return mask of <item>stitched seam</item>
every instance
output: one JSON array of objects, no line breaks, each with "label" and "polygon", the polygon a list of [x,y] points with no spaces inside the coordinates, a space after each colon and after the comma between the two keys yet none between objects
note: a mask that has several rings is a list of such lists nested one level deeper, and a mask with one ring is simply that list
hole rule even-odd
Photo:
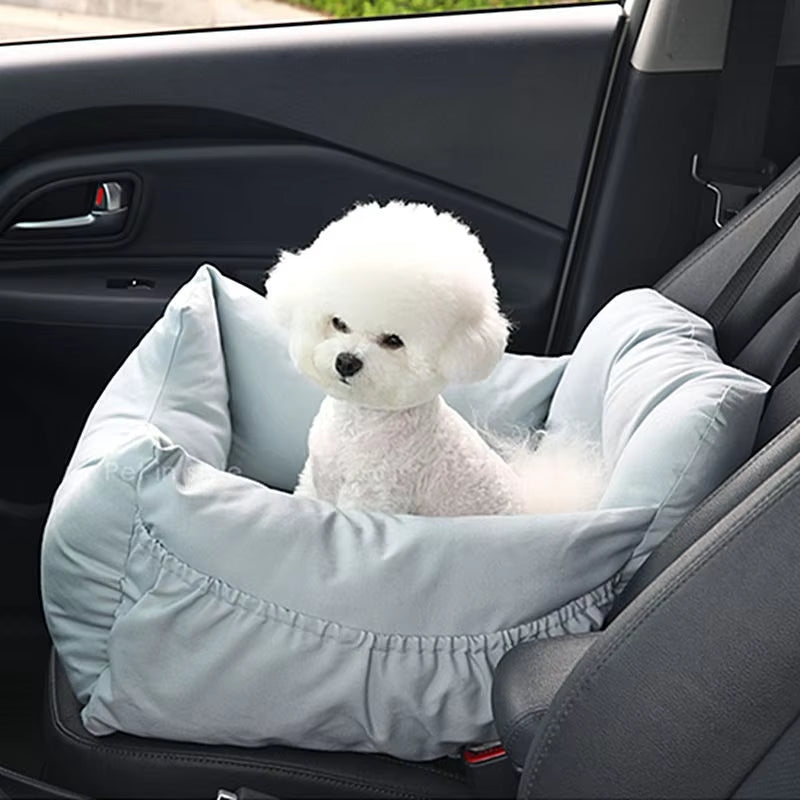
[{"label": "stitched seam", "polygon": [[[26,789],[37,789],[36,797],[55,798],[53,791],[55,787],[41,780],[5,767],[0,766],[0,797],[12,798],[16,795],[3,793],[3,786],[14,792],[18,787],[13,785],[22,783]],[[74,800],[88,800],[85,796],[77,794],[62,787],[57,787],[59,798]],[[5,781],[11,782],[10,787]]]},{"label": "stitched seam", "polygon": [[608,650],[592,668],[567,695],[562,708],[547,729],[547,735],[528,771],[524,786],[524,794],[530,791],[544,759],[549,752],[554,739],[580,696],[590,689],[596,675],[613,657],[622,646],[635,635],[639,628],[671,597],[712,559],[734,542],[747,528],[748,523],[800,482],[800,474],[791,474],[785,478],[764,497],[736,524],[729,531],[727,537],[713,543],[680,573],[674,578],[672,582],[661,589],[625,624],[616,640],[611,643]]},{"label": "stitched seam", "polygon": [[747,462],[743,465],[706,498],[704,501],[697,506],[694,513],[698,512],[705,509],[709,505],[720,495],[727,490],[729,484],[736,480],[740,475],[749,470],[756,461],[760,462],[766,460],[767,456],[771,453],[800,426],[800,417],[785,428],[757,453],[752,460]]},{"label": "stitched seam", "polygon": [[[703,354],[703,360],[708,362],[707,353],[707,347],[700,337],[700,332],[695,322],[697,316],[681,305],[670,301],[676,305],[683,314],[685,321],[689,328],[689,334],[688,338],[694,343],[695,348],[698,352]],[[713,326],[707,323],[711,329],[713,337]],[[720,365],[722,365],[721,358],[720,359]]]},{"label": "stitched seam", "polygon": [[524,712],[512,721],[508,726],[511,730],[507,743],[507,750],[513,749],[514,745],[525,732],[523,729],[528,723],[534,722],[537,718],[541,719],[546,713],[549,708],[545,707],[543,708],[538,708]]},{"label": "stitched seam", "polygon": [[796,713],[789,723],[781,730],[762,753],[757,761],[750,767],[734,789],[730,793],[730,797],[736,797],[744,785],[762,764],[764,760],[787,733],[800,719],[800,713]]},{"label": "stitched seam", "polygon": [[182,339],[184,330],[184,313],[185,309],[181,309],[179,313],[178,330],[173,340],[172,347],[168,363],[163,376],[160,387],[146,420],[147,423],[152,423],[152,419],[158,409],[172,371],[178,349]]},{"label": "stitched seam", "polygon": [[[184,333],[184,309],[180,309],[179,314],[178,332],[174,337],[167,366],[164,372],[160,387],[145,422],[152,425],[152,420],[159,406],[172,371],[178,349]],[[128,543],[128,548],[124,564],[127,565],[131,555],[136,525],[136,520],[139,513],[138,495],[139,491],[139,481],[142,475],[157,459],[157,454],[153,453],[152,457],[140,468],[136,478],[136,482],[133,486],[134,506]],[[116,620],[117,615],[124,599],[123,583],[128,574],[126,568],[117,580],[119,595],[113,613],[112,620]],[[108,637],[106,637],[106,666],[110,665],[107,651]]]},{"label": "stitched seam", "polygon": [[[403,768],[413,768],[414,770],[442,777],[466,785],[468,784],[466,777],[457,774],[444,769],[430,766],[426,766],[418,762],[402,761]],[[371,755],[372,758],[396,765],[398,760],[383,754],[376,753]]]},{"label": "stitched seam", "polygon": [[[123,565],[123,571],[118,577],[116,581],[118,596],[111,617],[111,623],[105,637],[104,644],[104,655],[105,667],[97,676],[95,680],[95,686],[100,677],[110,666],[110,658],[108,650],[111,632],[118,617],[124,598],[124,591],[123,587],[127,574],[127,565],[131,554],[136,523],[137,507],[136,502],[134,502],[126,556]],[[134,488],[134,495],[137,493]]]},{"label": "stitched seam", "polygon": [[653,517],[653,520],[642,538],[642,542],[650,532],[658,519],[658,516],[669,503],[675,493],[676,489],[682,482],[686,474],[695,462],[698,456],[707,440],[712,427],[718,420],[720,416],[721,410],[731,390],[731,386],[727,386],[715,407],[714,413],[710,418],[705,428],[695,449],[674,482],[668,493],[657,509]]},{"label": "stitched seam", "polygon": [[149,469],[152,465],[158,461],[158,454],[155,452],[139,470],[136,481],[132,486],[132,490],[134,498],[132,516],[126,556],[123,565],[123,571],[117,580],[119,595],[112,617],[112,628],[117,619],[117,615],[124,599],[124,594],[122,586],[128,575],[127,567],[130,560],[133,547],[133,542],[137,526],[137,520],[140,516],[140,512],[138,499],[139,489],[139,479],[143,473]]},{"label": "stitched seam", "polygon": [[[208,587],[213,584],[219,584],[238,594],[251,599],[260,606],[266,606],[264,610],[250,608],[233,602],[218,592],[206,592],[227,605],[283,626],[315,635],[321,639],[329,639],[341,645],[341,639],[327,629],[332,626],[352,634],[370,637],[422,642],[446,642],[452,645],[456,641],[472,639],[482,640],[482,647],[468,650],[473,655],[499,648],[508,649],[501,639],[509,637],[523,638],[543,625],[553,616],[555,620],[549,624],[554,627],[559,622],[563,628],[565,620],[577,618],[581,613],[597,606],[596,592],[609,601],[613,598],[613,579],[608,580],[565,606],[554,610],[543,616],[514,627],[490,632],[455,634],[409,634],[375,631],[357,628],[339,622],[285,607],[233,586],[220,578],[208,575],[198,570],[167,549],[163,543],[153,535],[140,516],[139,529],[149,541],[164,553],[164,557],[150,556],[159,562],[159,568],[173,576],[191,589],[197,589],[196,585],[181,573],[181,567],[188,569],[200,576]],[[281,613],[312,623],[321,623],[326,626],[325,630],[319,631],[277,617],[270,609],[276,609]],[[369,645],[371,650],[386,652],[396,649],[388,643],[384,646],[375,641]],[[168,558],[174,560],[180,567],[166,563]],[[151,592],[149,588],[142,594],[142,598]],[[489,641],[490,637],[499,641]]]},{"label": "stitched seam", "polygon": [[[110,668],[110,660],[108,648],[112,630],[117,621],[119,612],[124,599],[123,584],[127,576],[127,565],[131,555],[138,511],[138,483],[132,487],[134,498],[133,509],[126,556],[123,565],[123,571],[116,579],[117,600],[111,615],[111,621],[103,645],[105,666],[96,676],[94,680],[96,684],[102,674]],[[139,471],[139,475],[158,459],[155,453]]]},{"label": "stitched seam", "polygon": [[712,237],[703,248],[696,252],[695,256],[671,276],[667,276],[667,282],[660,284],[660,290],[670,286],[701,258],[718,244],[724,241],[743,224],[759,211],[778,193],[788,186],[800,176],[800,172],[796,171],[763,195],[748,212],[738,214],[725,234],[721,230],[717,237]]}]

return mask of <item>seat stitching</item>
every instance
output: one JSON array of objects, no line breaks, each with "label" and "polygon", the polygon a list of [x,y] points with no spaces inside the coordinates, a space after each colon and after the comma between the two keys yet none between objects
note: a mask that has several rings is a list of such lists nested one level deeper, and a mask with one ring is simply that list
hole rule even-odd
[{"label": "seat stitching", "polygon": [[[418,771],[423,771],[427,773],[444,777],[465,785],[469,782],[465,777],[444,769],[421,764],[416,762],[402,761],[403,768],[412,768]],[[371,754],[374,759],[384,761],[388,763],[396,764],[397,760],[389,756],[382,754],[377,753]]]},{"label": "seat stitching", "polygon": [[511,722],[508,727],[511,731],[508,738],[507,747],[508,750],[512,749],[515,744],[523,733],[523,727],[529,723],[534,721],[537,717],[542,718],[546,713],[549,707],[537,708],[528,710],[522,713]]},{"label": "seat stitching", "polygon": [[733,543],[746,529],[749,522],[800,482],[800,474],[791,474],[782,480],[728,531],[728,536],[713,543],[668,584],[657,592],[623,627],[617,639],[609,644],[609,649],[567,695],[561,710],[548,727],[545,739],[528,771],[523,790],[526,795],[530,791],[542,764],[559,730],[570,714],[579,696],[589,690],[595,676],[626,642],[633,637],[646,620],[712,559]]}]

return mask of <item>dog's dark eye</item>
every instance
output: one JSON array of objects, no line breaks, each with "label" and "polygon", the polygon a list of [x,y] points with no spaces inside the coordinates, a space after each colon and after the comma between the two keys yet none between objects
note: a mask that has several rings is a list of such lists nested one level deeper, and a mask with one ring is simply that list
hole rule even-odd
[{"label": "dog's dark eye", "polygon": [[331,321],[333,328],[338,331],[344,333],[349,333],[350,330],[346,323],[338,317],[334,316]]},{"label": "dog's dark eye", "polygon": [[403,340],[395,334],[385,334],[380,338],[379,342],[381,346],[394,350],[402,348],[404,344]]}]

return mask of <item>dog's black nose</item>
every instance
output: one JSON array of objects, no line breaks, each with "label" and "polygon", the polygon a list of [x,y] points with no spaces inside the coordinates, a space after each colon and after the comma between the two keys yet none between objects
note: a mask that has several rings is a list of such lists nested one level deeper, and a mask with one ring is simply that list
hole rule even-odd
[{"label": "dog's black nose", "polygon": [[338,373],[344,378],[351,377],[361,370],[364,362],[352,353],[345,352],[337,355],[335,366]]}]

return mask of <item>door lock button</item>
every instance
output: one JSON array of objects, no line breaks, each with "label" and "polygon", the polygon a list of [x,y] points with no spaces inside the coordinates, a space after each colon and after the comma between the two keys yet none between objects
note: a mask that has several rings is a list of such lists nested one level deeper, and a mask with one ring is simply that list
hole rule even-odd
[{"label": "door lock button", "polygon": [[121,210],[124,205],[124,190],[121,183],[114,181],[98,184],[95,193],[92,211],[112,213]]}]

